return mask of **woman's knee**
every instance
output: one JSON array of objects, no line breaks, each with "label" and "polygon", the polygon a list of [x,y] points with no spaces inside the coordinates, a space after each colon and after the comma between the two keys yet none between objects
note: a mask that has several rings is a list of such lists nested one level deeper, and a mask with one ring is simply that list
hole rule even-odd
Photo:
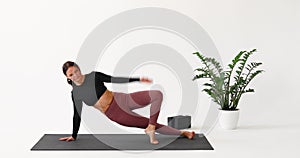
[{"label": "woman's knee", "polygon": [[162,102],[163,98],[163,93],[159,90],[151,90],[150,93],[151,98],[157,100],[161,100]]}]

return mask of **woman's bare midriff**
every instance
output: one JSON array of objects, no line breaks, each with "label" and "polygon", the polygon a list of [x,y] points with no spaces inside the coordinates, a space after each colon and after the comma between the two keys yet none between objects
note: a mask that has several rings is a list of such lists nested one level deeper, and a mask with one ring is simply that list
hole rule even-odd
[{"label": "woman's bare midriff", "polygon": [[101,112],[105,113],[105,112],[108,108],[113,100],[114,96],[113,98],[113,92],[108,90],[106,90],[99,99],[94,106],[95,108],[100,110]]}]

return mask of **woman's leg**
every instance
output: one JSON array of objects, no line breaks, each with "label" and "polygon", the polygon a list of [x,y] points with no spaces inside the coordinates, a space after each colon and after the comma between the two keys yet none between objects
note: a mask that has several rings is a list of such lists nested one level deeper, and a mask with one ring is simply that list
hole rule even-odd
[{"label": "woman's leg", "polygon": [[[113,120],[119,124],[129,127],[135,127],[144,129],[147,128],[150,120],[149,119],[134,112],[129,113],[127,112],[121,111],[123,112],[118,112],[119,117],[117,119]],[[181,133],[181,131],[177,129],[158,123],[157,122],[155,128],[156,132],[167,135],[180,135]]]},{"label": "woman's leg", "polygon": [[150,104],[151,104],[150,109],[150,115],[149,124],[156,126],[158,117],[160,112],[161,105],[163,100],[163,93],[157,90],[150,90],[146,91],[142,91],[131,93],[128,96],[127,103],[123,105],[128,106],[129,109],[132,110],[144,107]]},{"label": "woman's leg", "polygon": [[[178,130],[174,128],[157,123],[157,120],[162,100],[162,93],[159,91],[152,90],[154,91],[142,91],[128,94],[124,93],[115,93],[113,101],[109,108],[105,114],[112,120],[122,125],[130,127],[136,127],[146,129],[149,127],[149,123],[155,125],[153,130],[150,134],[145,131],[150,137],[151,143],[156,144],[158,143],[154,136],[154,130],[159,133],[163,134],[172,135],[183,135],[189,138],[191,137],[186,135],[190,133]],[[150,104],[151,102],[150,113],[150,119],[142,116],[132,111],[135,109],[144,107]]]},{"label": "woman's leg", "polygon": [[157,125],[157,121],[160,111],[163,96],[161,92],[156,90],[151,90],[149,91],[142,91],[129,94],[129,98],[130,103],[126,105],[131,109],[131,110],[143,107],[149,104],[151,104],[150,109],[150,118],[148,124],[148,125],[145,129],[145,133],[150,136],[150,141],[152,144],[156,144],[160,143],[156,140],[155,135],[155,130]]},{"label": "woman's leg", "polygon": [[[135,127],[144,129],[148,127],[149,119],[134,112],[130,111],[131,112],[127,111],[125,113],[124,109],[121,109],[114,101],[113,109],[111,110],[112,112],[109,117],[112,120],[121,125],[129,127]],[[155,128],[156,130],[156,132],[167,135],[179,135],[177,136],[183,135],[191,139],[193,137],[194,133],[186,131],[181,131],[172,127],[157,123]]]}]

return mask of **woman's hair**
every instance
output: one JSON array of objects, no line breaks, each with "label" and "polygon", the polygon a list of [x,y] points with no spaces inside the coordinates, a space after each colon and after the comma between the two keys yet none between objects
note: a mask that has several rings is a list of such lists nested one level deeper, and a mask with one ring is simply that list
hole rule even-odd
[{"label": "woman's hair", "polygon": [[[74,62],[70,61],[68,61],[64,63],[62,67],[63,72],[66,77],[68,75],[66,73],[69,67],[75,66],[80,70],[79,66]],[[72,85],[72,81],[69,79],[67,79],[67,82],[71,85]]]}]

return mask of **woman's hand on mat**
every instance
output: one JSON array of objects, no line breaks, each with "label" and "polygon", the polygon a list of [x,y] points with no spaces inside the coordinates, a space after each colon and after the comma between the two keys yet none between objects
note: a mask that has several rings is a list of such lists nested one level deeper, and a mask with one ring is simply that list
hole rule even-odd
[{"label": "woman's hand on mat", "polygon": [[58,140],[65,141],[74,141],[75,139],[71,136],[67,137],[63,137]]},{"label": "woman's hand on mat", "polygon": [[141,77],[140,80],[140,82],[148,83],[152,83],[152,80],[148,78],[144,77]]}]

